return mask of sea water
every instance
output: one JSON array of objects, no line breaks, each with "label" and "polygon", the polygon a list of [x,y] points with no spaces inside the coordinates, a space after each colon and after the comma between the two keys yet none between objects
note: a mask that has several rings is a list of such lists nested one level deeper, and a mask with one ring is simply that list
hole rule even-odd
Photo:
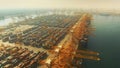
[{"label": "sea water", "polygon": [[96,29],[93,33],[96,35],[94,36],[89,36],[88,49],[99,52],[100,54],[100,56],[98,56],[102,59],[100,61],[86,60],[85,60],[84,64],[83,62],[84,68],[120,68],[120,16],[110,16],[112,15],[108,16],[94,15],[93,16],[94,20],[92,22],[92,26],[96,28]]}]

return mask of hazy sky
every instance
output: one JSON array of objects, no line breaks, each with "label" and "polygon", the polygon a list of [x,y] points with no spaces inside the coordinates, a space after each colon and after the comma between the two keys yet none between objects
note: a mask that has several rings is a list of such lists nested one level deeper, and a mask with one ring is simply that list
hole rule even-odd
[{"label": "hazy sky", "polygon": [[9,9],[24,8],[104,8],[111,9],[115,8],[115,9],[119,8],[120,10],[120,0],[0,0],[0,9]]}]

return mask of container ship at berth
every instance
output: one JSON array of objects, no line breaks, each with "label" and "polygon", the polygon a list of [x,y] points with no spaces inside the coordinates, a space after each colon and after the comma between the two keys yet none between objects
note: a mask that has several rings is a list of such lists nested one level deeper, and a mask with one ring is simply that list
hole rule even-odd
[{"label": "container ship at berth", "polygon": [[64,13],[60,12],[62,13],[51,13],[33,18],[30,18],[23,21],[17,22],[19,23],[10,24],[10,25],[6,27],[0,28],[0,68],[82,68],[82,65],[83,59],[86,59],[99,61],[101,59],[98,57],[99,53],[98,52],[90,51],[90,50],[86,48],[88,39],[88,36],[91,30],[93,30],[95,29],[90,26],[91,23],[92,15],[91,15],[87,13],[75,12],[71,12],[70,14]]}]

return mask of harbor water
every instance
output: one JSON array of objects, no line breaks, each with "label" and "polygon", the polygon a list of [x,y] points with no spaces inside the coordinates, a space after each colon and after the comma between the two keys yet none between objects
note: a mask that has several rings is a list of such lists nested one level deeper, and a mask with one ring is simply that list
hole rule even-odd
[{"label": "harbor water", "polygon": [[92,26],[96,28],[96,29],[93,33],[96,35],[94,36],[90,36],[89,39],[88,45],[88,49],[99,52],[100,53],[100,57],[101,59],[102,60],[98,61],[85,60],[85,62],[83,62],[84,66],[84,68],[120,68],[120,16],[107,16],[97,15],[92,16],[94,17],[94,20],[92,22]]}]

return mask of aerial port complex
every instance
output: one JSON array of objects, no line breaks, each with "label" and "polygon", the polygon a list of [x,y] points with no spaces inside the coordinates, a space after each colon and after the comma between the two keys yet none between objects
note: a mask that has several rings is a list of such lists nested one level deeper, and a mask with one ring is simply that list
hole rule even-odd
[{"label": "aerial port complex", "polygon": [[27,18],[24,20],[14,23],[9,24],[9,26],[3,27],[0,28],[0,68],[81,68],[83,67],[82,63],[84,62],[84,59],[92,60],[94,61],[98,61],[100,60],[98,52],[92,51],[86,48],[87,46],[88,39],[91,32],[95,30],[96,29],[91,26],[92,15],[87,13],[84,13],[76,11],[67,12],[59,11],[58,13],[56,12],[50,12],[40,16],[37,16],[33,18]]}]

